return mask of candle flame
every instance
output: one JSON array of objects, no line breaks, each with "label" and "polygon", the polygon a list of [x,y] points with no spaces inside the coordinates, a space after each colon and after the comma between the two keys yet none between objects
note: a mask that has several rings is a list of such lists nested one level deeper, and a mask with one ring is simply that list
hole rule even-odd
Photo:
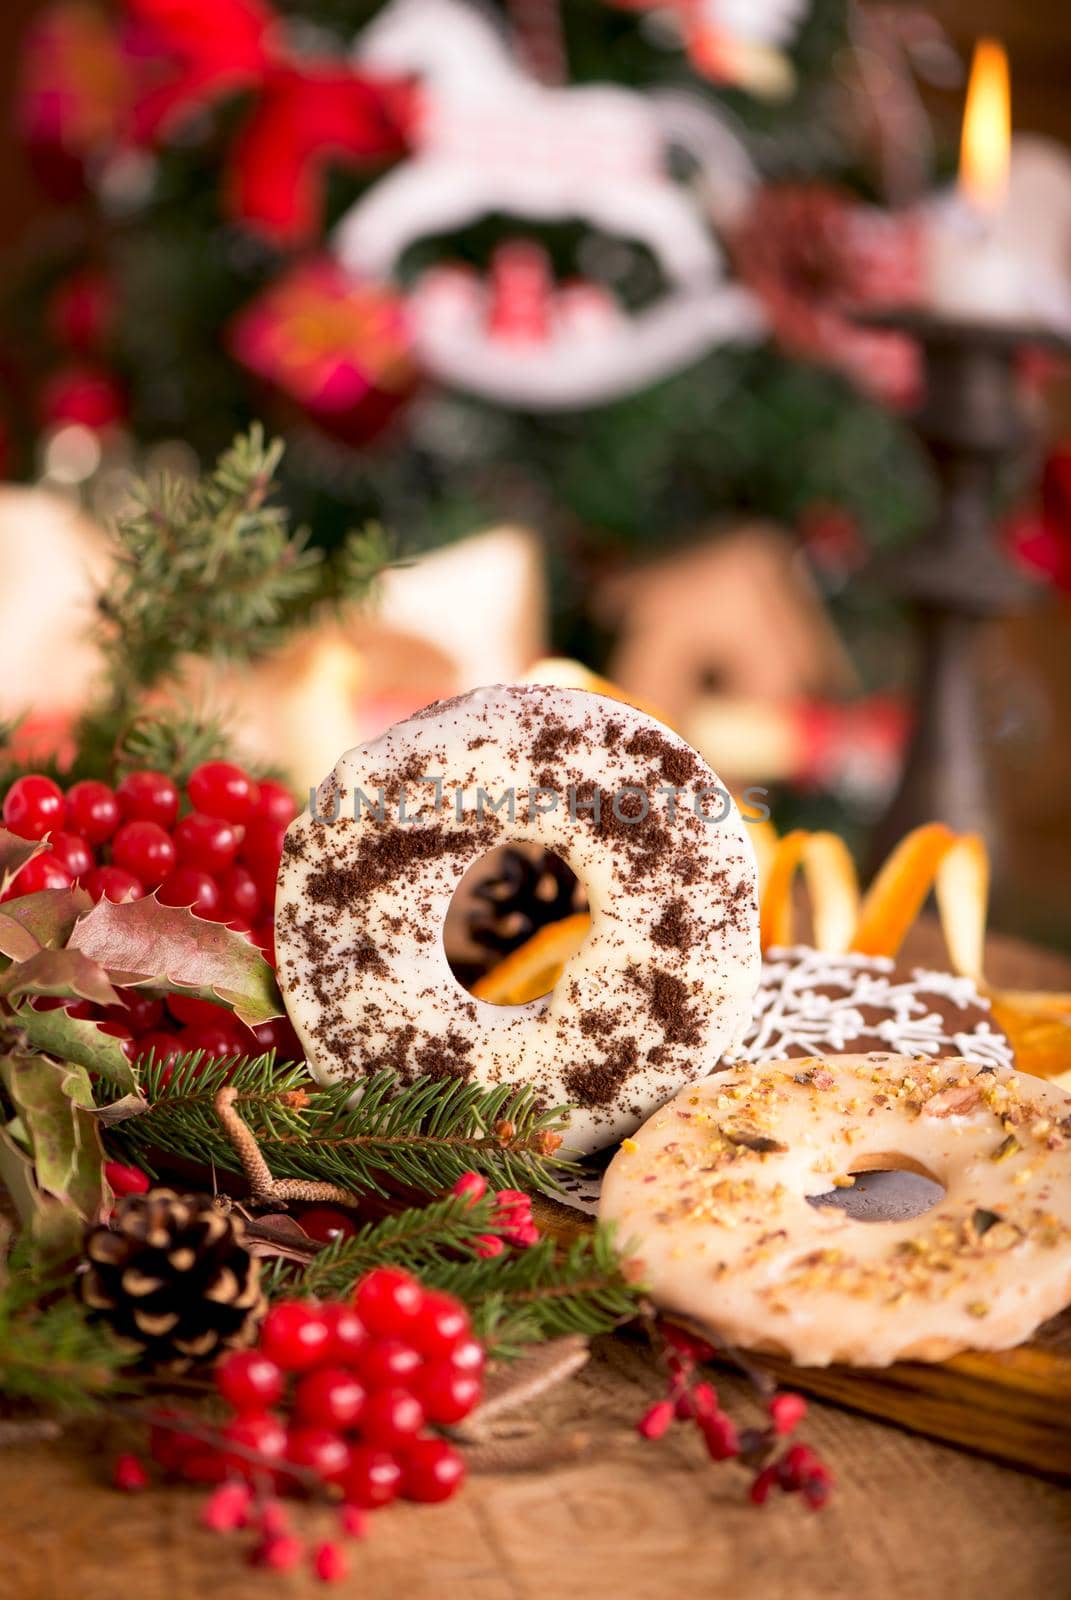
[{"label": "candle flame", "polygon": [[1007,190],[1011,128],[1009,71],[1006,53],[999,41],[981,38],[975,46],[967,92],[961,148],[960,180],[963,191],[975,206],[990,213],[1001,205]]}]

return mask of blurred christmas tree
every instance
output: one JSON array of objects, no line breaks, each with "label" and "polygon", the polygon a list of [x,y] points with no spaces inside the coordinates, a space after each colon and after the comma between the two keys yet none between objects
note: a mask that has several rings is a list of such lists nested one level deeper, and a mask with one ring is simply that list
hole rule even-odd
[{"label": "blurred christmas tree", "polygon": [[14,470],[31,476],[56,429],[120,430],[141,449],[181,439],[207,462],[258,415],[287,435],[285,496],[325,545],[368,517],[384,523],[404,550],[434,545],[499,517],[523,518],[545,533],[557,585],[559,645],[598,653],[584,601],[594,575],[691,536],[720,516],[762,515],[804,530],[834,592],[858,562],[853,547],[888,547],[917,526],[929,488],[897,408],[912,392],[911,350],[852,325],[852,310],[917,288],[919,245],[907,215],[879,208],[896,186],[881,141],[881,118],[852,63],[862,16],[838,0],[507,0],[483,6],[454,0],[59,0],[34,23],[25,43],[18,122],[42,180],[65,205],[41,237],[28,240],[3,348]]}]

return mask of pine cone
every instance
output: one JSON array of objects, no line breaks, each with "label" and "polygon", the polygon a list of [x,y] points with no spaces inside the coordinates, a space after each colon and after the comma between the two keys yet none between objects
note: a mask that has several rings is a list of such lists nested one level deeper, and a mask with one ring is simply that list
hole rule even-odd
[{"label": "pine cone", "polygon": [[514,846],[505,846],[497,856],[495,872],[473,889],[474,905],[470,913],[470,935],[474,942],[500,958],[518,948],[542,927],[586,908],[586,898],[574,872],[559,858],[548,850],[530,854]]},{"label": "pine cone", "polygon": [[266,1303],[259,1285],[259,1263],[245,1246],[242,1219],[222,1213],[208,1195],[179,1196],[164,1188],[145,1194],[128,1196],[119,1202],[110,1225],[96,1228],[87,1236],[86,1253],[90,1266],[81,1279],[83,1299],[123,1336],[143,1346],[145,1362],[177,1372],[214,1356],[220,1349],[250,1344]]}]

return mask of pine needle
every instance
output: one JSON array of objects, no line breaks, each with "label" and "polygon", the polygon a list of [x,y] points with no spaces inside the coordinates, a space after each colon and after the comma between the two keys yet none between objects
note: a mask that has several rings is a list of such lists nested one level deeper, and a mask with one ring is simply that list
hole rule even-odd
[{"label": "pine needle", "polygon": [[212,1106],[219,1089],[228,1083],[238,1091],[235,1106],[255,1137],[273,1177],[331,1183],[350,1190],[387,1195],[401,1185],[429,1194],[449,1188],[466,1170],[482,1172],[492,1187],[557,1189],[556,1175],[571,1167],[555,1155],[564,1110],[542,1110],[530,1088],[507,1085],[488,1088],[451,1079],[420,1078],[404,1085],[392,1071],[378,1072],[360,1083],[320,1087],[309,1082],[303,1065],[276,1066],[274,1055],[213,1060],[198,1052],[178,1059],[170,1070],[155,1062],[140,1072],[140,1086],[150,1109],[113,1126],[110,1136],[147,1166],[152,1150],[180,1156],[230,1171],[241,1171],[240,1161]]},{"label": "pine needle", "polygon": [[377,1265],[392,1264],[413,1272],[426,1285],[455,1295],[469,1308],[475,1332],[496,1359],[514,1359],[527,1346],[571,1334],[593,1335],[609,1331],[638,1314],[643,1291],[625,1278],[610,1229],[602,1227],[563,1249],[550,1237],[531,1247],[484,1259],[476,1251],[481,1239],[496,1230],[494,1197],[490,1195],[474,1204],[464,1197],[451,1197],[427,1206],[411,1208],[364,1227],[354,1235],[325,1247],[301,1268],[290,1261],[277,1260],[264,1279],[268,1294],[320,1298],[347,1297],[360,1277]]}]

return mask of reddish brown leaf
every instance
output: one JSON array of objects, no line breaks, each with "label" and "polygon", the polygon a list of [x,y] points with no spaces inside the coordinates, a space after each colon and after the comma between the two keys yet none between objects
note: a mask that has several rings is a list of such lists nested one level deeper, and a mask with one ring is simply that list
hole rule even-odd
[{"label": "reddish brown leaf", "polygon": [[167,907],[151,897],[118,905],[102,899],[75,926],[68,944],[100,963],[116,986],[148,988],[162,992],[180,988],[208,1000],[231,1006],[240,1019],[253,1026],[285,1013],[272,969],[253,945],[223,925],[203,920],[184,908]]},{"label": "reddish brown leaf", "polygon": [[120,997],[109,981],[107,974],[100,965],[76,949],[41,949],[27,959],[14,963],[0,978],[0,994],[9,999],[24,995],[52,996],[68,999],[84,999],[100,1005],[120,1004]]}]

